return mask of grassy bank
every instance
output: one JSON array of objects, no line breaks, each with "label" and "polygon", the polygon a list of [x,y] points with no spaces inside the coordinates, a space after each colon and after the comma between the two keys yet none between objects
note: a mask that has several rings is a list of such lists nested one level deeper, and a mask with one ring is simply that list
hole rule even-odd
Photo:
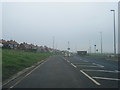
[{"label": "grassy bank", "polygon": [[7,79],[11,76],[18,72],[19,71],[20,71],[28,67],[29,67],[35,63],[39,61],[49,57],[49,56],[54,54],[50,53],[42,53],[28,52],[14,50],[10,50],[4,49],[2,51],[2,72],[3,70],[2,75],[2,77],[3,81]]}]

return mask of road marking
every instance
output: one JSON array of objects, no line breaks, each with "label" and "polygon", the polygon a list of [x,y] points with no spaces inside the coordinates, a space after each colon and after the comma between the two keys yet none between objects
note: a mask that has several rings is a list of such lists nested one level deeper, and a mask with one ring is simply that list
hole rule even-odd
[{"label": "road marking", "polygon": [[120,79],[112,78],[100,77],[91,77],[93,78],[100,79],[111,80],[118,80],[116,81],[120,80]]},{"label": "road marking", "polygon": [[49,60],[47,60],[45,61],[39,65],[27,74],[21,79],[18,81],[12,86],[9,88],[12,88],[16,86],[18,84],[25,78],[28,76],[38,68],[43,64]]},{"label": "road marking", "polygon": [[104,66],[99,64],[93,63],[91,63],[100,67],[104,67]]},{"label": "road marking", "polygon": [[81,69],[84,71],[93,71],[104,72],[116,73],[118,73],[118,71],[114,71],[102,70],[95,70],[85,69]]},{"label": "road marking", "polygon": [[72,66],[76,68],[78,68],[73,64],[71,63]]},{"label": "road marking", "polygon": [[99,67],[101,66],[97,66],[85,65],[80,65],[78,66],[85,67]]},{"label": "road marking", "polygon": [[120,71],[116,70],[115,71],[119,73]]},{"label": "road marking", "polygon": [[88,62],[90,61],[84,60],[82,61],[87,62]]},{"label": "road marking", "polygon": [[67,60],[68,64],[70,61]]},{"label": "road marking", "polygon": [[81,69],[80,72],[81,72],[92,81],[97,85],[102,85],[100,83],[95,80],[83,71]]}]

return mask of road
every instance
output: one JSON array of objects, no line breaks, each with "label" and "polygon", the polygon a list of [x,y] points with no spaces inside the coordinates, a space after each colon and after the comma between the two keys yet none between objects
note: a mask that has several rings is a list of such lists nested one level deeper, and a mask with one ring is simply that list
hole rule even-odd
[{"label": "road", "polygon": [[118,73],[120,73],[120,71],[118,71],[118,62],[114,61],[105,60],[89,58],[85,57],[75,56],[68,57],[58,56],[53,56],[48,59],[43,63],[25,75],[20,79],[19,79],[13,83],[14,82],[9,83],[9,84],[4,86],[3,88],[41,88],[118,88],[118,83],[120,80],[118,77]]}]

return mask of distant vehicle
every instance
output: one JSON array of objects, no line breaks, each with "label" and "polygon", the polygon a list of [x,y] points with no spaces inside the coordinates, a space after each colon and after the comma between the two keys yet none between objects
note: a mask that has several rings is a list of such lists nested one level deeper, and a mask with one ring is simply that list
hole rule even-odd
[{"label": "distant vehicle", "polygon": [[67,57],[71,56],[71,54],[69,53],[65,53],[64,56]]},{"label": "distant vehicle", "polygon": [[87,51],[77,51],[77,55],[87,55]]},{"label": "distant vehicle", "polygon": [[68,56],[66,52],[64,55],[65,57]]}]

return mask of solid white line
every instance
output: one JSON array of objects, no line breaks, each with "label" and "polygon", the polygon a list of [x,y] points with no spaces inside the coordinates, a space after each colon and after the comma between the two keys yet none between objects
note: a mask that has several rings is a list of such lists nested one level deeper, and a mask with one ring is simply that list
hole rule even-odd
[{"label": "solid white line", "polygon": [[90,61],[84,60],[82,61],[87,62],[88,62]]},{"label": "solid white line", "polygon": [[83,71],[93,71],[104,72],[116,73],[119,73],[117,71],[113,71],[103,70],[93,70],[87,69],[83,69]]},{"label": "solid white line", "polygon": [[39,65],[30,72],[23,77],[23,78],[18,81],[12,86],[9,88],[13,88],[14,87],[19,83],[25,78],[28,76],[34,71],[38,68],[43,64],[49,60],[47,60],[45,61]]},{"label": "solid white line", "polygon": [[73,64],[71,63],[72,66],[76,68],[78,68]]},{"label": "solid white line", "polygon": [[92,64],[96,65],[100,67],[104,67],[105,66],[98,64],[94,63]]},{"label": "solid white line", "polygon": [[100,66],[96,66],[86,65],[80,65],[78,66],[85,67],[98,67]]},{"label": "solid white line", "polygon": [[100,77],[91,77],[93,78],[100,79],[111,80],[118,80],[116,81],[120,80],[120,79],[112,78]]},{"label": "solid white line", "polygon": [[87,74],[83,71],[81,69],[80,72],[81,72],[92,81],[97,85],[102,85],[99,83]]}]

